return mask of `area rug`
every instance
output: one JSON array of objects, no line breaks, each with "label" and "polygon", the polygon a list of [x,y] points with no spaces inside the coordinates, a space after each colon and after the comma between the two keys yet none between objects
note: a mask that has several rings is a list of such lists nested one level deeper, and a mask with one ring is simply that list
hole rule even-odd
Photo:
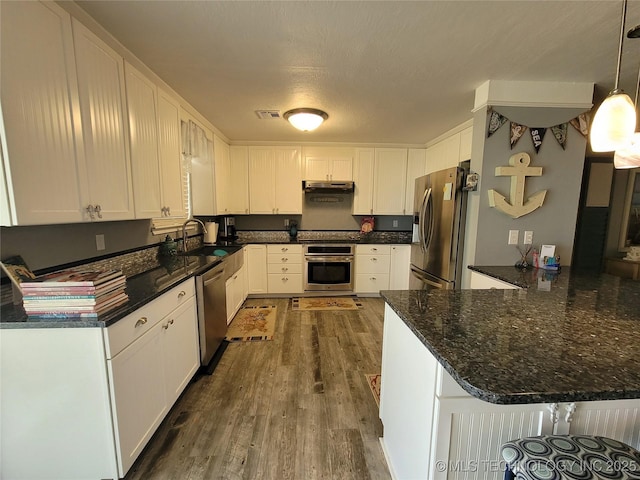
[{"label": "area rug", "polygon": [[331,310],[335,311],[344,310],[358,310],[362,305],[357,298],[347,297],[301,297],[299,298],[292,298],[292,309],[302,311]]},{"label": "area rug", "polygon": [[272,305],[263,305],[261,306],[250,306],[242,307],[235,316],[229,326],[227,334],[225,339],[230,342],[254,341],[265,340],[272,340],[274,336],[277,313],[277,307]]},{"label": "area rug", "polygon": [[379,408],[380,402],[380,392],[381,374],[365,374],[366,379],[372,394]]}]

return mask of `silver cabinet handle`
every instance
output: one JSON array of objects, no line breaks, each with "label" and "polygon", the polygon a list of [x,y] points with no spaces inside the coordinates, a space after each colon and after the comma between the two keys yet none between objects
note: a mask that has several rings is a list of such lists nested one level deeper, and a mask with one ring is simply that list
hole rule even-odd
[{"label": "silver cabinet handle", "polygon": [[147,317],[140,317],[142,318],[138,319],[136,323],[134,328],[136,328],[143,325],[147,323],[148,321]]},{"label": "silver cabinet handle", "polygon": [[95,210],[99,219],[103,218],[101,212],[101,207],[98,203],[98,205],[95,205]]},{"label": "silver cabinet handle", "polygon": [[287,262],[288,260],[288,258],[286,257],[282,257],[281,260],[283,262]]},{"label": "silver cabinet handle", "polygon": [[280,249],[282,250],[280,251],[284,252],[288,251],[288,248],[286,247],[284,247]]},{"label": "silver cabinet handle", "polygon": [[178,295],[178,297],[179,299],[185,296],[186,294],[186,292],[184,291],[180,291]]},{"label": "silver cabinet handle", "polygon": [[282,277],[283,282],[284,281],[288,281],[288,277]]},{"label": "silver cabinet handle", "polygon": [[374,257],[370,259],[372,262],[376,262],[378,260],[376,259],[378,258]]},{"label": "silver cabinet handle", "polygon": [[288,271],[288,268],[284,267],[283,266],[282,271],[284,273]]},{"label": "silver cabinet handle", "polygon": [[168,329],[171,324],[172,326],[174,322],[173,318],[172,320],[171,318],[165,326],[164,324],[162,328],[166,330],[167,329]]},{"label": "silver cabinet handle", "polygon": [[370,280],[375,281],[376,279],[376,277],[370,277]]},{"label": "silver cabinet handle", "polygon": [[94,218],[94,209],[93,205],[89,205],[86,207],[86,211],[87,211],[89,215],[91,220],[95,219]]},{"label": "silver cabinet handle", "polygon": [[377,251],[377,248],[375,247],[373,247],[372,246],[371,251],[375,251],[373,252]]}]

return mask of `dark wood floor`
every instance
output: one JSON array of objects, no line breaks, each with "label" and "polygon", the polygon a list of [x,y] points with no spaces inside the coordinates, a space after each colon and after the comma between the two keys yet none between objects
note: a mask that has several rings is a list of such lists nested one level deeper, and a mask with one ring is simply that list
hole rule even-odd
[{"label": "dark wood floor", "polygon": [[315,312],[292,311],[290,299],[248,299],[246,305],[275,304],[279,308],[274,341],[235,343],[229,345],[212,376],[198,375],[177,402],[126,477],[127,480],[183,479],[302,479],[306,480],[319,479],[390,479],[379,441],[382,431],[377,408],[364,374],[380,372],[382,333],[383,301],[378,298],[362,298],[363,307],[359,311]]}]

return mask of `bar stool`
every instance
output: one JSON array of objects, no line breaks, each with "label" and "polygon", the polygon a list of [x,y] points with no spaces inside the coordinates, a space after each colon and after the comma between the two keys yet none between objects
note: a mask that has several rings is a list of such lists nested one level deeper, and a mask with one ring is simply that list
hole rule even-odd
[{"label": "bar stool", "polygon": [[574,479],[578,480],[605,479],[640,479],[640,452],[622,442],[601,436],[567,435],[543,435],[512,440],[504,444],[501,449],[501,454],[506,464],[504,480],[557,480]]}]

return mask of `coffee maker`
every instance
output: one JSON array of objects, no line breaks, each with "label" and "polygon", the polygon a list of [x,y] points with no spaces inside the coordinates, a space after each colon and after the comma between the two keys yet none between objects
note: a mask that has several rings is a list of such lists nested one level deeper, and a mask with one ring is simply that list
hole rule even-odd
[{"label": "coffee maker", "polygon": [[227,241],[232,241],[237,239],[235,224],[235,218],[230,216],[223,216],[220,221],[220,228],[219,232],[220,236],[220,240]]}]

